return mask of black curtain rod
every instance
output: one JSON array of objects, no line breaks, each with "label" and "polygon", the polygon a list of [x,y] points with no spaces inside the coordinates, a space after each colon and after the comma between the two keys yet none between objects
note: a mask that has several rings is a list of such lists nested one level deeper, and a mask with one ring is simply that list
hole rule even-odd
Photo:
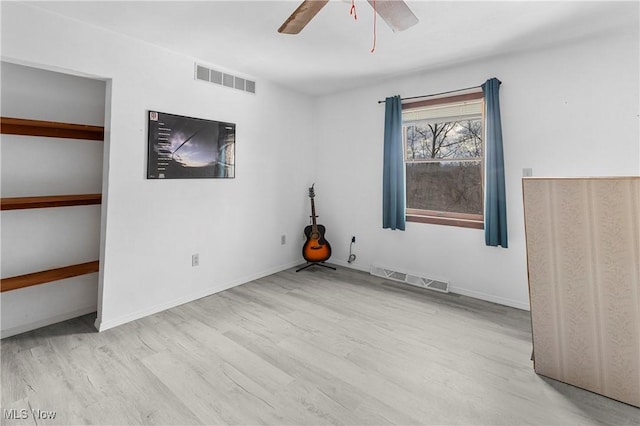
[{"label": "black curtain rod", "polygon": [[[401,101],[415,99],[423,98],[442,95],[459,92],[479,88],[482,86],[473,86],[467,88],[449,91],[432,94],[403,98],[401,98]],[[384,103],[387,101],[385,100],[379,100],[378,103]]]}]

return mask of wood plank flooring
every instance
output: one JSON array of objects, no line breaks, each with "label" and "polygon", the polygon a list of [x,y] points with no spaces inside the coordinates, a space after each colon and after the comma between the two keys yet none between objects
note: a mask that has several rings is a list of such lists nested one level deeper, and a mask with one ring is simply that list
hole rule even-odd
[{"label": "wood plank flooring", "polygon": [[457,295],[436,293],[390,282],[358,271],[311,268],[296,274],[293,268],[101,333],[93,329],[94,316],[90,315],[2,340],[1,344],[2,424],[114,425],[118,424],[375,425],[431,425],[454,424],[477,425],[515,425],[640,424],[640,409],[534,374],[531,361],[530,313]]}]

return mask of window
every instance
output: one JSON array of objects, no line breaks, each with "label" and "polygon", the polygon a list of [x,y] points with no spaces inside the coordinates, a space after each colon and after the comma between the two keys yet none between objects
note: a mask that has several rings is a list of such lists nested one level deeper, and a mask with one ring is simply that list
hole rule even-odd
[{"label": "window", "polygon": [[483,185],[484,163],[483,122],[483,94],[480,92],[403,104],[403,129],[404,155],[406,171],[406,191],[407,221],[434,223],[483,229]]}]

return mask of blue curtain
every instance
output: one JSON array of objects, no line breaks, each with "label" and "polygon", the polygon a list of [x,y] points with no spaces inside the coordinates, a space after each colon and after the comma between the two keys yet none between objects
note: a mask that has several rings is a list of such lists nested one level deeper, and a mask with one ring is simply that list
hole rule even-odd
[{"label": "blue curtain", "polygon": [[402,135],[402,109],[400,96],[386,97],[385,107],[384,149],[383,170],[383,228],[405,230],[405,184]]},{"label": "blue curtain", "polygon": [[499,100],[499,88],[501,83],[496,77],[486,81],[482,86],[485,100],[486,136],[485,144],[486,150],[486,165],[485,186],[486,190],[485,201],[485,241],[487,246],[496,246],[508,247],[505,183],[503,149],[501,124]]}]

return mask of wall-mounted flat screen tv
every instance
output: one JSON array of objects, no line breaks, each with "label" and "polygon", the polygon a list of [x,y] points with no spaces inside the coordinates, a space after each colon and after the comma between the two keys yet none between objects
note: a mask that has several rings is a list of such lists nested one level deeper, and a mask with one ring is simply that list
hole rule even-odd
[{"label": "wall-mounted flat screen tv", "polygon": [[219,178],[235,178],[235,124],[211,120],[188,117],[155,111],[148,111],[148,152],[147,179]]}]

